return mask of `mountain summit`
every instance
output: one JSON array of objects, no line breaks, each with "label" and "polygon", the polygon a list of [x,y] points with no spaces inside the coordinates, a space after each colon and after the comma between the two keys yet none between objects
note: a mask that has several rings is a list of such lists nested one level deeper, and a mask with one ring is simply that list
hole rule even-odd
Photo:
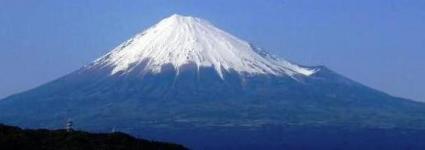
[{"label": "mountain summit", "polygon": [[[300,127],[311,126],[367,128],[408,128],[421,129],[425,128],[425,104],[405,99],[394,97],[351,80],[332,71],[324,66],[310,67],[301,66],[276,57],[219,29],[207,21],[197,18],[174,15],[161,21],[157,24],[120,45],[102,57],[76,71],[58,79],[28,91],[11,96],[0,101],[0,122],[32,128],[60,128],[67,119],[71,118],[79,128],[96,131],[110,131],[113,127],[135,135],[151,136],[155,138],[173,140],[189,145],[201,143],[202,136],[185,136],[190,133],[217,133],[222,130],[223,135],[210,135],[219,138],[237,136],[227,134],[236,129],[246,129],[256,137],[264,133],[258,130],[270,127],[293,126]],[[186,139],[190,137],[196,137],[196,139]]]},{"label": "mountain summit", "polygon": [[223,78],[223,72],[235,71],[242,74],[258,74],[287,75],[292,76],[299,75],[308,76],[316,72],[312,69],[304,68],[281,59],[278,59],[266,53],[261,53],[254,47],[250,44],[217,28],[208,21],[193,17],[181,16],[176,14],[163,20],[154,26],[130,39],[119,46],[112,51],[96,61],[91,67],[95,68],[102,67],[111,68],[111,75],[120,74],[126,74],[131,72],[135,72],[141,74],[148,72],[159,73],[162,71],[164,65],[169,64],[179,73],[181,68],[186,65],[192,64],[197,70],[201,67],[210,67],[214,68],[218,75]]}]

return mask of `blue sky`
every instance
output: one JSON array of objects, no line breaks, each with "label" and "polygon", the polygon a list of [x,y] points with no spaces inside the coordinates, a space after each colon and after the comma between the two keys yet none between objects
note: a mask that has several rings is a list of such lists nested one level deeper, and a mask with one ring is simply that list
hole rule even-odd
[{"label": "blue sky", "polygon": [[325,65],[337,72],[371,87],[384,91],[392,95],[425,101],[425,1],[421,0],[277,0],[149,0],[142,1],[124,0],[77,0],[69,1],[47,0],[1,0],[0,5],[0,97],[29,89],[57,78],[75,70],[97,58],[133,35],[156,23],[163,18],[175,13],[200,17],[209,20],[217,26],[237,36],[287,59],[305,65]]}]

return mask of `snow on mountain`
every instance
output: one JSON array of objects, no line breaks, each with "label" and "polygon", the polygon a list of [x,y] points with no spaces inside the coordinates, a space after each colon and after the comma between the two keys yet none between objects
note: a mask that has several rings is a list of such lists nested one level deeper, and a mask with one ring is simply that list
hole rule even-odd
[{"label": "snow on mountain", "polygon": [[125,74],[134,71],[141,71],[136,69],[143,65],[143,71],[155,73],[161,72],[161,67],[166,64],[172,64],[178,73],[181,66],[187,64],[194,64],[198,67],[213,67],[223,79],[223,71],[235,71],[241,74],[270,74],[280,76],[287,75],[292,76],[297,75],[310,76],[317,71],[309,68],[302,67],[271,55],[232,35],[224,31],[219,29],[207,21],[199,18],[185,16],[181,16],[176,14],[164,19],[157,24],[123,43],[104,56],[96,60],[90,67],[107,67],[112,68],[111,75],[120,74]]}]

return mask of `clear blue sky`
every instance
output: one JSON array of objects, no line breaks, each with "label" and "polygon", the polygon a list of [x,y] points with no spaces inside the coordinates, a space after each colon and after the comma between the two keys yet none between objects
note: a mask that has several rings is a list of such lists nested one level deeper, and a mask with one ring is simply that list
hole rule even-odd
[{"label": "clear blue sky", "polygon": [[232,0],[121,0],[75,0],[69,1],[47,0],[0,0],[0,97],[2,97],[34,87],[52,80],[79,68],[105,53],[115,46],[163,18],[175,13],[200,17],[209,20],[219,27],[239,37],[292,61],[306,65],[324,65],[350,78],[393,95],[425,101],[425,0],[419,0]]}]

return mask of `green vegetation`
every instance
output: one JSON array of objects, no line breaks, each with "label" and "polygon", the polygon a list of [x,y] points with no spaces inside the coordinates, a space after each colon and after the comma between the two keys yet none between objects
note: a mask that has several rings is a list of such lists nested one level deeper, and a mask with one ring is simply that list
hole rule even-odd
[{"label": "green vegetation", "polygon": [[47,130],[43,129],[39,130],[25,130],[15,127],[0,125],[0,149],[3,150],[185,150],[186,148],[180,145],[168,143],[149,141],[135,138],[123,133],[100,134],[96,134],[79,131],[66,132],[65,130]]}]

